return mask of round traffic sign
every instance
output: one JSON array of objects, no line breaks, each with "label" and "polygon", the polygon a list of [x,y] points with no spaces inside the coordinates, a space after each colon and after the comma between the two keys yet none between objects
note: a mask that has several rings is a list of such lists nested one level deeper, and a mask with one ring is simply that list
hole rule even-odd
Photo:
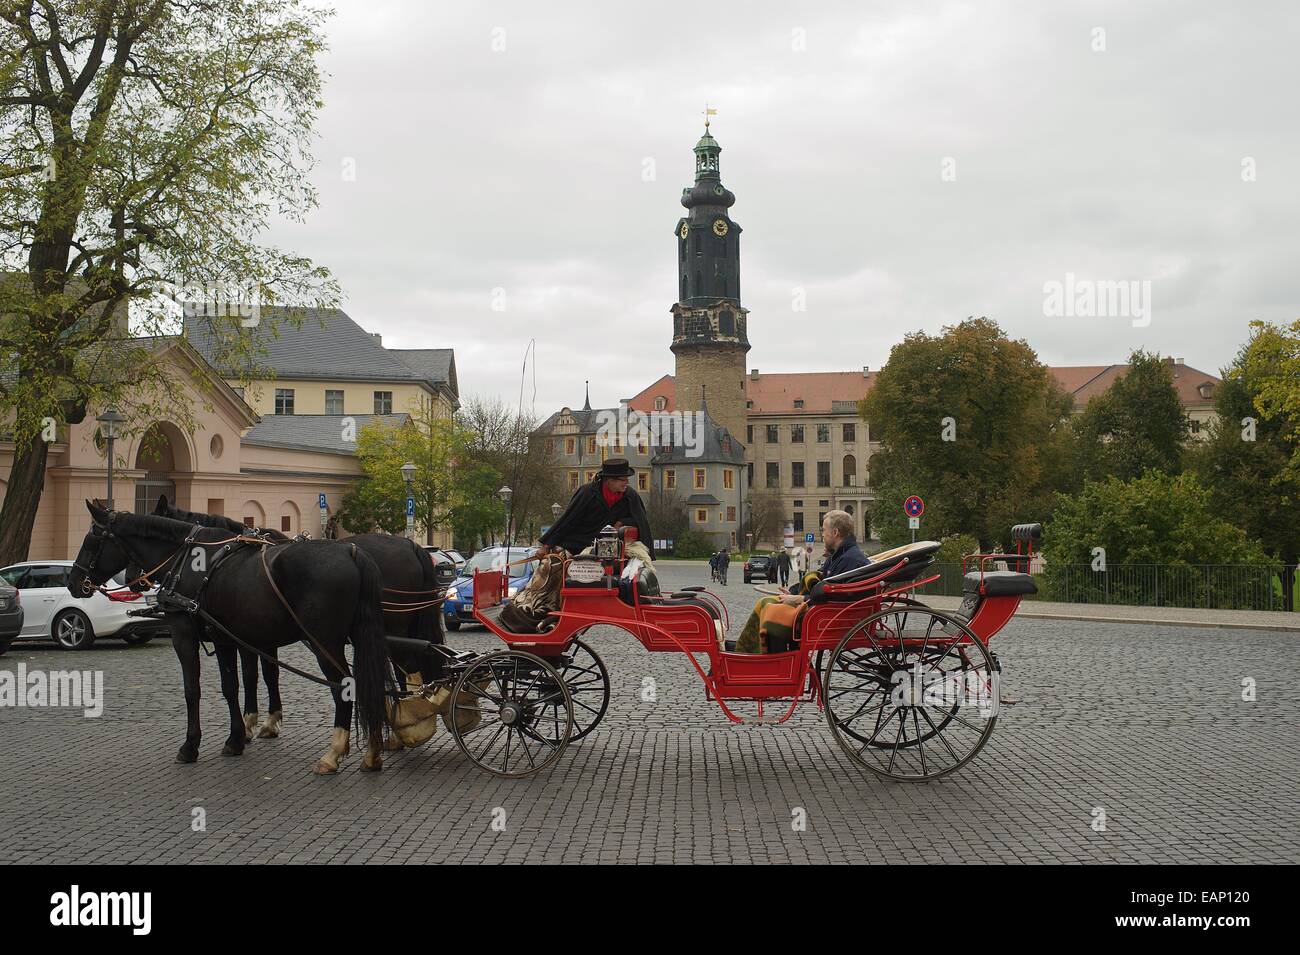
[{"label": "round traffic sign", "polygon": [[923,500],[919,496],[913,495],[908,497],[904,503],[904,510],[907,516],[912,517],[919,517],[924,513],[925,507]]}]

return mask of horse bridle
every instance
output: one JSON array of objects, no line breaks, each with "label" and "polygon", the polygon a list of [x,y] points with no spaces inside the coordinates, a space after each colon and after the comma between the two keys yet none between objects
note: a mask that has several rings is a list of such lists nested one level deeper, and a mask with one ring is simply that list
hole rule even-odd
[{"label": "horse bridle", "polygon": [[[92,569],[97,565],[106,542],[111,539],[116,541],[128,558],[128,567],[132,562],[141,569],[141,574],[135,578],[126,582],[123,587],[130,588],[134,583],[145,582],[151,587],[160,586],[150,576],[170,564],[173,564],[189,543],[189,538],[158,565],[147,571],[143,569],[145,564],[134,551],[124,537],[114,534],[112,527],[118,514],[114,512],[109,515],[107,525],[102,525],[97,521],[92,521],[91,535],[97,542],[89,557],[90,567],[85,566],[77,559],[73,564],[73,569],[81,572],[83,576],[82,588],[84,595],[88,596],[96,590],[104,591],[103,585],[94,583],[92,579]],[[195,524],[194,531],[200,526]]]}]

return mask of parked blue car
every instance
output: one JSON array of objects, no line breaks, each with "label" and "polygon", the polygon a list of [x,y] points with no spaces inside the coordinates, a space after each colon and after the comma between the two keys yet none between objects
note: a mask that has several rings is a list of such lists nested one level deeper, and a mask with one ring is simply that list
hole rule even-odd
[{"label": "parked blue car", "polygon": [[[507,563],[515,563],[535,554],[536,547],[512,547],[507,561],[505,547],[492,547],[476,552],[464,565],[461,576],[448,588],[444,605],[444,623],[447,630],[459,630],[462,624],[478,624],[473,615],[473,576],[476,571],[499,570]],[[508,592],[502,603],[507,603],[531,578],[537,563],[529,561],[510,568]]]}]

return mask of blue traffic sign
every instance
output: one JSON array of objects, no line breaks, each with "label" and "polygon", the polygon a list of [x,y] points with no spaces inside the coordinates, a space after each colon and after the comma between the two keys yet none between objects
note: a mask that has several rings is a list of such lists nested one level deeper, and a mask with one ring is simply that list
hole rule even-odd
[{"label": "blue traffic sign", "polygon": [[323,492],[318,495],[318,505],[320,509],[326,509],[327,505],[326,494]]},{"label": "blue traffic sign", "polygon": [[810,544],[814,543],[815,537],[812,532],[808,532],[805,536],[805,543]]},{"label": "blue traffic sign", "polygon": [[413,517],[415,513],[415,503],[413,497],[408,497],[406,503],[406,515],[409,517]]}]

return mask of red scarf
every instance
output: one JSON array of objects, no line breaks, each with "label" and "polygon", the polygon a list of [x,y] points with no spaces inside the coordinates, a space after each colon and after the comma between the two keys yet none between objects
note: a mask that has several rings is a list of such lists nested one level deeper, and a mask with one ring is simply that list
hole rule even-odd
[{"label": "red scarf", "polygon": [[608,508],[612,509],[623,496],[624,492],[612,492],[608,484],[602,481],[601,486],[602,495]]}]

